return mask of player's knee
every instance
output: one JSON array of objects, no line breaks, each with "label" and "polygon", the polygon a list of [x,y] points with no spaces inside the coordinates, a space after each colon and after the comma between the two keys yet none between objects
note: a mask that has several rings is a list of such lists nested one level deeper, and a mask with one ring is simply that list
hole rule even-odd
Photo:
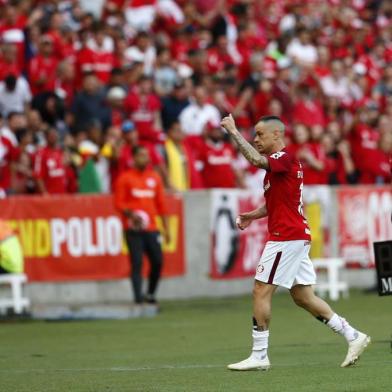
[{"label": "player's knee", "polygon": [[267,286],[265,285],[260,284],[256,283],[254,286],[253,291],[253,299],[256,300],[261,300],[270,298],[271,294],[269,291]]}]

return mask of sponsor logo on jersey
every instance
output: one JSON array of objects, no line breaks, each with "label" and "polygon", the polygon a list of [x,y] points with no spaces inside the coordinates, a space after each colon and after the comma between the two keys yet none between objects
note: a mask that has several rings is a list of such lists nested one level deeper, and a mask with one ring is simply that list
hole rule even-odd
[{"label": "sponsor logo on jersey", "polygon": [[154,198],[155,196],[155,191],[153,190],[149,190],[134,188],[131,190],[131,194],[136,198]]},{"label": "sponsor logo on jersey", "polygon": [[285,153],[284,151],[279,151],[281,152],[277,152],[270,155],[270,157],[274,159],[278,159],[282,157]]}]

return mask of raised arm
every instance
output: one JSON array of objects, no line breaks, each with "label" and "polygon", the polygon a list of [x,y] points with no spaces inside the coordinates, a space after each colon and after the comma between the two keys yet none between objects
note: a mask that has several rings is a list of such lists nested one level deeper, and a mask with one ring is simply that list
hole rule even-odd
[{"label": "raised arm", "polygon": [[269,168],[269,164],[267,158],[259,153],[250,143],[245,140],[245,139],[237,129],[235,123],[234,119],[231,114],[221,120],[221,125],[235,141],[239,149],[244,156],[249,162],[257,167],[267,169]]}]

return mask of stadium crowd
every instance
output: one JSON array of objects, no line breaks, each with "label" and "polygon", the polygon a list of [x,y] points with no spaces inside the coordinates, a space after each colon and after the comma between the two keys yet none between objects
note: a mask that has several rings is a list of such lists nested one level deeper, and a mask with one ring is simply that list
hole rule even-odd
[{"label": "stadium crowd", "polygon": [[133,148],[139,144],[148,148],[152,165],[160,174],[168,190],[179,191],[198,188],[225,187],[249,187],[262,174],[239,156],[219,125],[222,116],[232,113],[241,132],[252,141],[253,126],[259,117],[268,114],[280,116],[287,125],[286,137],[288,146],[304,164],[304,184],[362,184],[387,183],[391,181],[392,119],[392,2],[377,0],[128,0],[105,0],[99,18],[85,10],[78,0],[0,0],[0,190],[3,195],[24,193],[111,192],[118,175],[132,165]]}]

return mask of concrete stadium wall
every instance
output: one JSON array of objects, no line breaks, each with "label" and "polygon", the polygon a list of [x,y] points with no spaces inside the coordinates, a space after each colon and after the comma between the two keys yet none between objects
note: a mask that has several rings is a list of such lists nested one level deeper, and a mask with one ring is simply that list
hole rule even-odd
[{"label": "concrete stadium wall", "polygon": [[[159,299],[180,299],[202,297],[220,297],[247,294],[251,292],[253,278],[222,280],[213,280],[209,278],[211,246],[210,229],[210,214],[212,198],[209,191],[195,191],[184,194],[185,234],[186,275],[182,277],[163,279],[159,289]],[[85,304],[102,304],[129,303],[132,299],[129,279],[111,281],[52,283],[29,283],[27,289],[27,294],[31,299],[34,306],[49,305],[53,304],[75,306]],[[365,288],[375,284],[375,272],[371,270],[344,270],[341,277],[348,282],[350,287]],[[338,208],[332,208],[332,244],[331,249],[332,255],[337,255],[337,220]],[[332,205],[336,207],[336,194],[333,192]]]}]

